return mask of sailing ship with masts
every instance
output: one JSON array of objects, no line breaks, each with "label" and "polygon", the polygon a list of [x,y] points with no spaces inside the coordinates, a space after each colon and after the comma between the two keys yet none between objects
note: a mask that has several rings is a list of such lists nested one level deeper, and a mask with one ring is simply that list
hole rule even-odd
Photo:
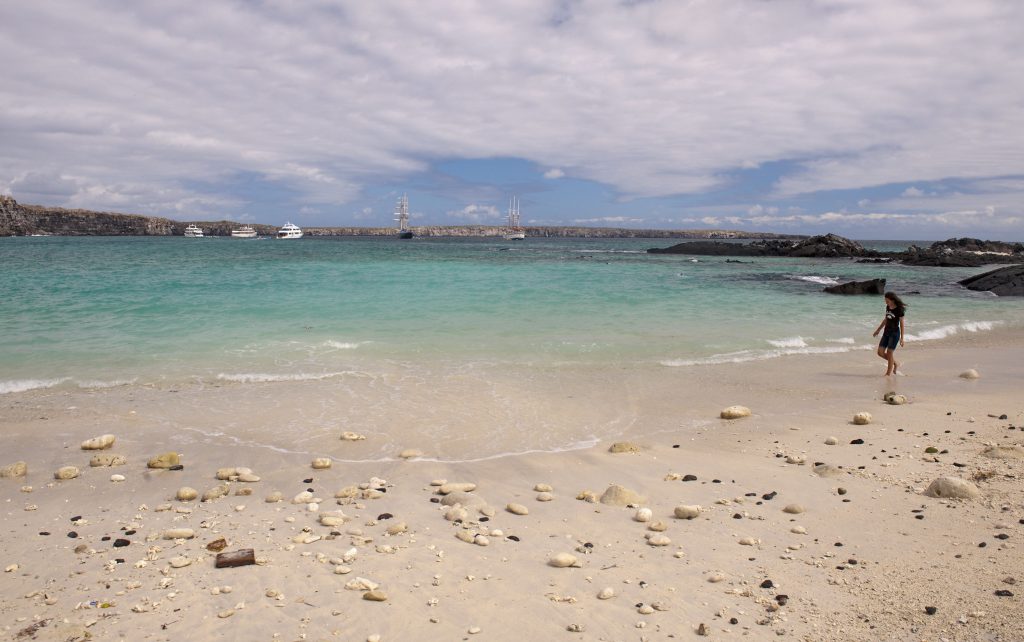
[{"label": "sailing ship with masts", "polygon": [[526,236],[524,228],[521,227],[520,220],[519,201],[517,197],[511,197],[508,213],[508,227],[504,235],[504,239],[509,240],[524,240]]},{"label": "sailing ship with masts", "polygon": [[394,216],[395,220],[398,224],[398,238],[403,239],[409,239],[413,238],[413,233],[409,228],[408,224],[409,220],[409,211],[407,195],[403,194],[397,203]]}]

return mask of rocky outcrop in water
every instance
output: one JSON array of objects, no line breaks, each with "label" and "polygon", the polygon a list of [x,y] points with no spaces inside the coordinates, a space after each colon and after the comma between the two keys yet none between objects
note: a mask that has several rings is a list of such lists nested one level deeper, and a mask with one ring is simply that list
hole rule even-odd
[{"label": "rocky outcrop in water", "polygon": [[968,289],[978,291],[989,291],[1000,296],[1024,296],[1024,265],[1013,265],[970,277],[958,282]]},{"label": "rocky outcrop in water", "polygon": [[179,234],[183,232],[185,225],[168,219],[135,215],[52,208],[30,205],[20,205],[12,197],[0,196],[0,236],[22,236],[36,234],[74,236],[107,235],[139,235],[144,236],[173,234],[177,226]]},{"label": "rocky outcrop in water", "polygon": [[864,281],[856,281],[825,287],[823,291],[827,293],[849,295],[882,295],[885,291],[886,279],[873,279]]},{"label": "rocky outcrop in water", "polygon": [[790,240],[774,239],[760,240],[745,244],[712,241],[708,242],[684,242],[668,248],[654,248],[647,250],[650,253],[728,256],[752,256],[818,258],[876,257],[881,255],[877,252],[867,250],[859,243],[834,234],[827,234],[803,239]]}]

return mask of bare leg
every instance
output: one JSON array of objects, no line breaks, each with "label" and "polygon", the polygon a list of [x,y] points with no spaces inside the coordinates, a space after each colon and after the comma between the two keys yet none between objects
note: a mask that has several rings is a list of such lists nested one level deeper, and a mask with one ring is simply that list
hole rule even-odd
[{"label": "bare leg", "polygon": [[894,351],[890,350],[886,350],[885,355],[887,362],[887,370],[885,374],[887,376],[894,374],[895,368]]}]

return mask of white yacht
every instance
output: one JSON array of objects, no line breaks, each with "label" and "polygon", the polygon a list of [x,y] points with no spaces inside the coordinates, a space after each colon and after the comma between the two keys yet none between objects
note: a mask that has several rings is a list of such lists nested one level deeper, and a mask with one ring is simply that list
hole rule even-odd
[{"label": "white yacht", "polygon": [[193,223],[187,226],[184,231],[184,237],[200,238],[204,238],[204,234],[203,230]]},{"label": "white yacht", "polygon": [[508,227],[504,235],[504,239],[509,240],[523,240],[526,238],[525,231],[520,224],[519,200],[514,196],[510,201],[508,216]]},{"label": "white yacht", "polygon": [[251,225],[245,225],[236,229],[232,229],[231,234],[232,238],[257,238],[257,233]]},{"label": "white yacht", "polygon": [[284,226],[278,230],[276,238],[281,239],[300,239],[304,236],[302,230],[297,226],[290,222],[286,222]]},{"label": "white yacht", "polygon": [[397,203],[394,216],[395,220],[398,224],[398,237],[401,239],[409,239],[413,238],[413,232],[408,228],[409,217],[408,198],[404,193]]}]

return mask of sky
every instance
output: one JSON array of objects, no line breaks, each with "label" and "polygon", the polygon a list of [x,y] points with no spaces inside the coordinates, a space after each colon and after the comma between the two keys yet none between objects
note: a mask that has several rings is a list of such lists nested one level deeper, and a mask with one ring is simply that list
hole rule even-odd
[{"label": "sky", "polygon": [[831,232],[858,239],[941,239],[958,236],[1024,241],[1024,3],[1017,0],[451,0],[302,1],[0,0],[0,191],[23,203],[163,216],[182,221],[219,219],[305,226],[392,226],[395,201],[407,193],[414,225],[503,224],[511,197],[519,197],[523,224],[674,229],[724,229],[809,234]]}]

